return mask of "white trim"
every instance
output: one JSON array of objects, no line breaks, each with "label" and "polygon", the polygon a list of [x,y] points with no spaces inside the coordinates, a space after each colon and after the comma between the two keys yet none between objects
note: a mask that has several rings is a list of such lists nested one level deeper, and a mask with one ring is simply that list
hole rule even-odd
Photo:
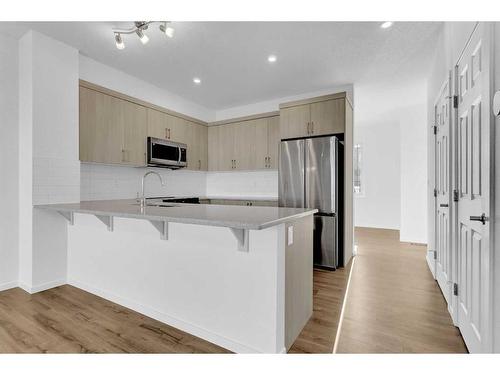
[{"label": "white trim", "polygon": [[[178,329],[220,346],[237,353],[261,353],[261,351],[243,344],[200,327],[172,316],[166,314],[146,305],[140,303],[117,295],[111,292],[98,288],[96,288],[86,283],[73,279],[69,279],[68,284],[123,306]],[[286,349],[282,348],[280,353],[286,353]]]},{"label": "white trim", "polygon": [[20,282],[18,286],[27,292],[31,294],[37,293],[43,291],[67,284],[66,283],[66,279],[58,279],[60,280],[55,280],[45,283],[34,286],[30,286],[24,283]]},{"label": "white trim", "polygon": [[333,350],[333,354],[337,353],[340,336],[340,334],[344,317],[345,308],[350,287],[351,280],[354,268],[356,258],[355,255],[352,259],[352,262],[348,280],[346,287],[346,291],[344,297],[342,305],[338,328],[336,334]]},{"label": "white trim", "polygon": [[429,268],[434,279],[436,279],[435,268],[435,262],[434,255],[434,251],[432,251],[428,250],[426,256],[426,260]]},{"label": "white trim", "polygon": [[0,284],[0,292],[3,291],[10,289],[15,288],[19,286],[19,283],[16,281],[11,281],[6,283]]}]

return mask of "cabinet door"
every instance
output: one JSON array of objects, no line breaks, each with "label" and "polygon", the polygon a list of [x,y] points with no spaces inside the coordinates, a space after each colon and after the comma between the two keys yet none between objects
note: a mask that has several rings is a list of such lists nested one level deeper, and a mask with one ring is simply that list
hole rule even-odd
[{"label": "cabinet door", "polygon": [[196,143],[199,150],[200,163],[199,164],[200,168],[199,169],[204,171],[208,171],[208,127],[204,125],[197,124],[197,139]]},{"label": "cabinet door", "polygon": [[267,169],[268,147],[268,122],[267,118],[255,120],[255,140],[254,142],[255,146],[253,151],[255,155],[255,160],[254,169]]},{"label": "cabinet door", "polygon": [[345,127],[345,99],[342,98],[314,103],[310,104],[311,110],[311,119],[312,135],[324,135],[329,134],[344,133]]},{"label": "cabinet door", "polygon": [[167,115],[167,126],[169,139],[173,141],[187,144],[190,139],[191,134],[190,133],[190,122],[184,119],[171,115]]},{"label": "cabinet door", "polygon": [[310,104],[292,107],[284,108],[280,110],[280,133],[281,139],[299,137],[303,137],[308,135],[308,125],[310,121]]},{"label": "cabinet door", "polygon": [[234,170],[235,162],[235,128],[233,124],[226,125],[222,125],[218,126],[218,148],[216,152],[218,156],[218,170],[225,171]]},{"label": "cabinet door", "polygon": [[268,169],[278,169],[278,161],[280,138],[279,133],[280,119],[279,115],[274,117],[267,118],[268,130],[267,140],[268,142]]},{"label": "cabinet door", "polygon": [[82,87],[80,87],[80,161],[107,163],[122,163],[122,151],[123,129],[120,100],[108,95]]},{"label": "cabinet door", "polygon": [[219,126],[209,126],[208,129],[208,171],[218,171],[219,169]]},{"label": "cabinet door", "polygon": [[[255,170],[257,162],[256,159],[256,148],[259,141],[256,135],[256,132],[259,120],[249,120],[238,123],[230,124],[234,129],[234,152],[235,156],[234,159],[236,160],[234,169],[239,170]],[[265,148],[267,148],[267,141],[265,142]]]},{"label": "cabinet door", "polygon": [[147,108],[147,136],[163,139],[168,139],[168,120],[166,114],[162,112]]},{"label": "cabinet door", "polygon": [[207,170],[207,127],[193,122],[188,122],[188,137],[187,141],[188,149],[188,169],[195,170]]},{"label": "cabinet door", "polygon": [[121,109],[123,128],[123,137],[122,162],[128,164],[142,166],[146,164],[146,146],[147,112],[145,107],[126,101],[121,101]]}]

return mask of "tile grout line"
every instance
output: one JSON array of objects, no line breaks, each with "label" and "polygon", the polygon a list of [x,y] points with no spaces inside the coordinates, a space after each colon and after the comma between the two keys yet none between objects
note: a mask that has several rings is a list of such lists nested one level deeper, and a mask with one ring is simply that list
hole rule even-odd
[{"label": "tile grout line", "polygon": [[340,315],[338,327],[336,335],[333,349],[332,354],[336,354],[338,349],[339,340],[344,316],[345,308],[349,291],[352,276],[355,264],[356,257],[355,255],[352,259],[352,263],[349,275],[348,281],[346,286],[346,290],[342,304],[341,313]]}]

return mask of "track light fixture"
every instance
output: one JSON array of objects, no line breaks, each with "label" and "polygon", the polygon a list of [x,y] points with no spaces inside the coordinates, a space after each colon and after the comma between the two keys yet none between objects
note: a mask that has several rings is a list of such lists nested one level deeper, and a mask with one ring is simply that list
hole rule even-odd
[{"label": "track light fixture", "polygon": [[172,38],[174,35],[174,28],[170,26],[170,21],[134,21],[134,27],[127,29],[113,29],[114,34],[115,38],[116,47],[121,50],[125,48],[125,45],[122,36],[126,34],[135,34],[139,37],[142,44],[148,43],[149,37],[145,33],[146,30],[148,30],[149,26],[154,23],[160,23],[159,30],[167,36],[167,37]]}]

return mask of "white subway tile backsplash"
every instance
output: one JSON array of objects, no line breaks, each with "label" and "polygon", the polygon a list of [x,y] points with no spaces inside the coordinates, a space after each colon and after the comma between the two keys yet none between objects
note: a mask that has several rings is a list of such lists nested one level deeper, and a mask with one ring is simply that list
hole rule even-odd
[{"label": "white subway tile backsplash", "polygon": [[[171,171],[173,170],[155,168],[155,171],[161,174],[166,185],[162,187],[157,177],[153,176],[148,177],[146,195],[150,197],[159,196],[191,195],[196,196],[261,197],[274,198],[278,196],[278,171],[204,172],[184,170]],[[141,178],[147,169],[121,166],[82,163],[80,167],[80,200],[126,199],[136,198],[141,190]]]}]

